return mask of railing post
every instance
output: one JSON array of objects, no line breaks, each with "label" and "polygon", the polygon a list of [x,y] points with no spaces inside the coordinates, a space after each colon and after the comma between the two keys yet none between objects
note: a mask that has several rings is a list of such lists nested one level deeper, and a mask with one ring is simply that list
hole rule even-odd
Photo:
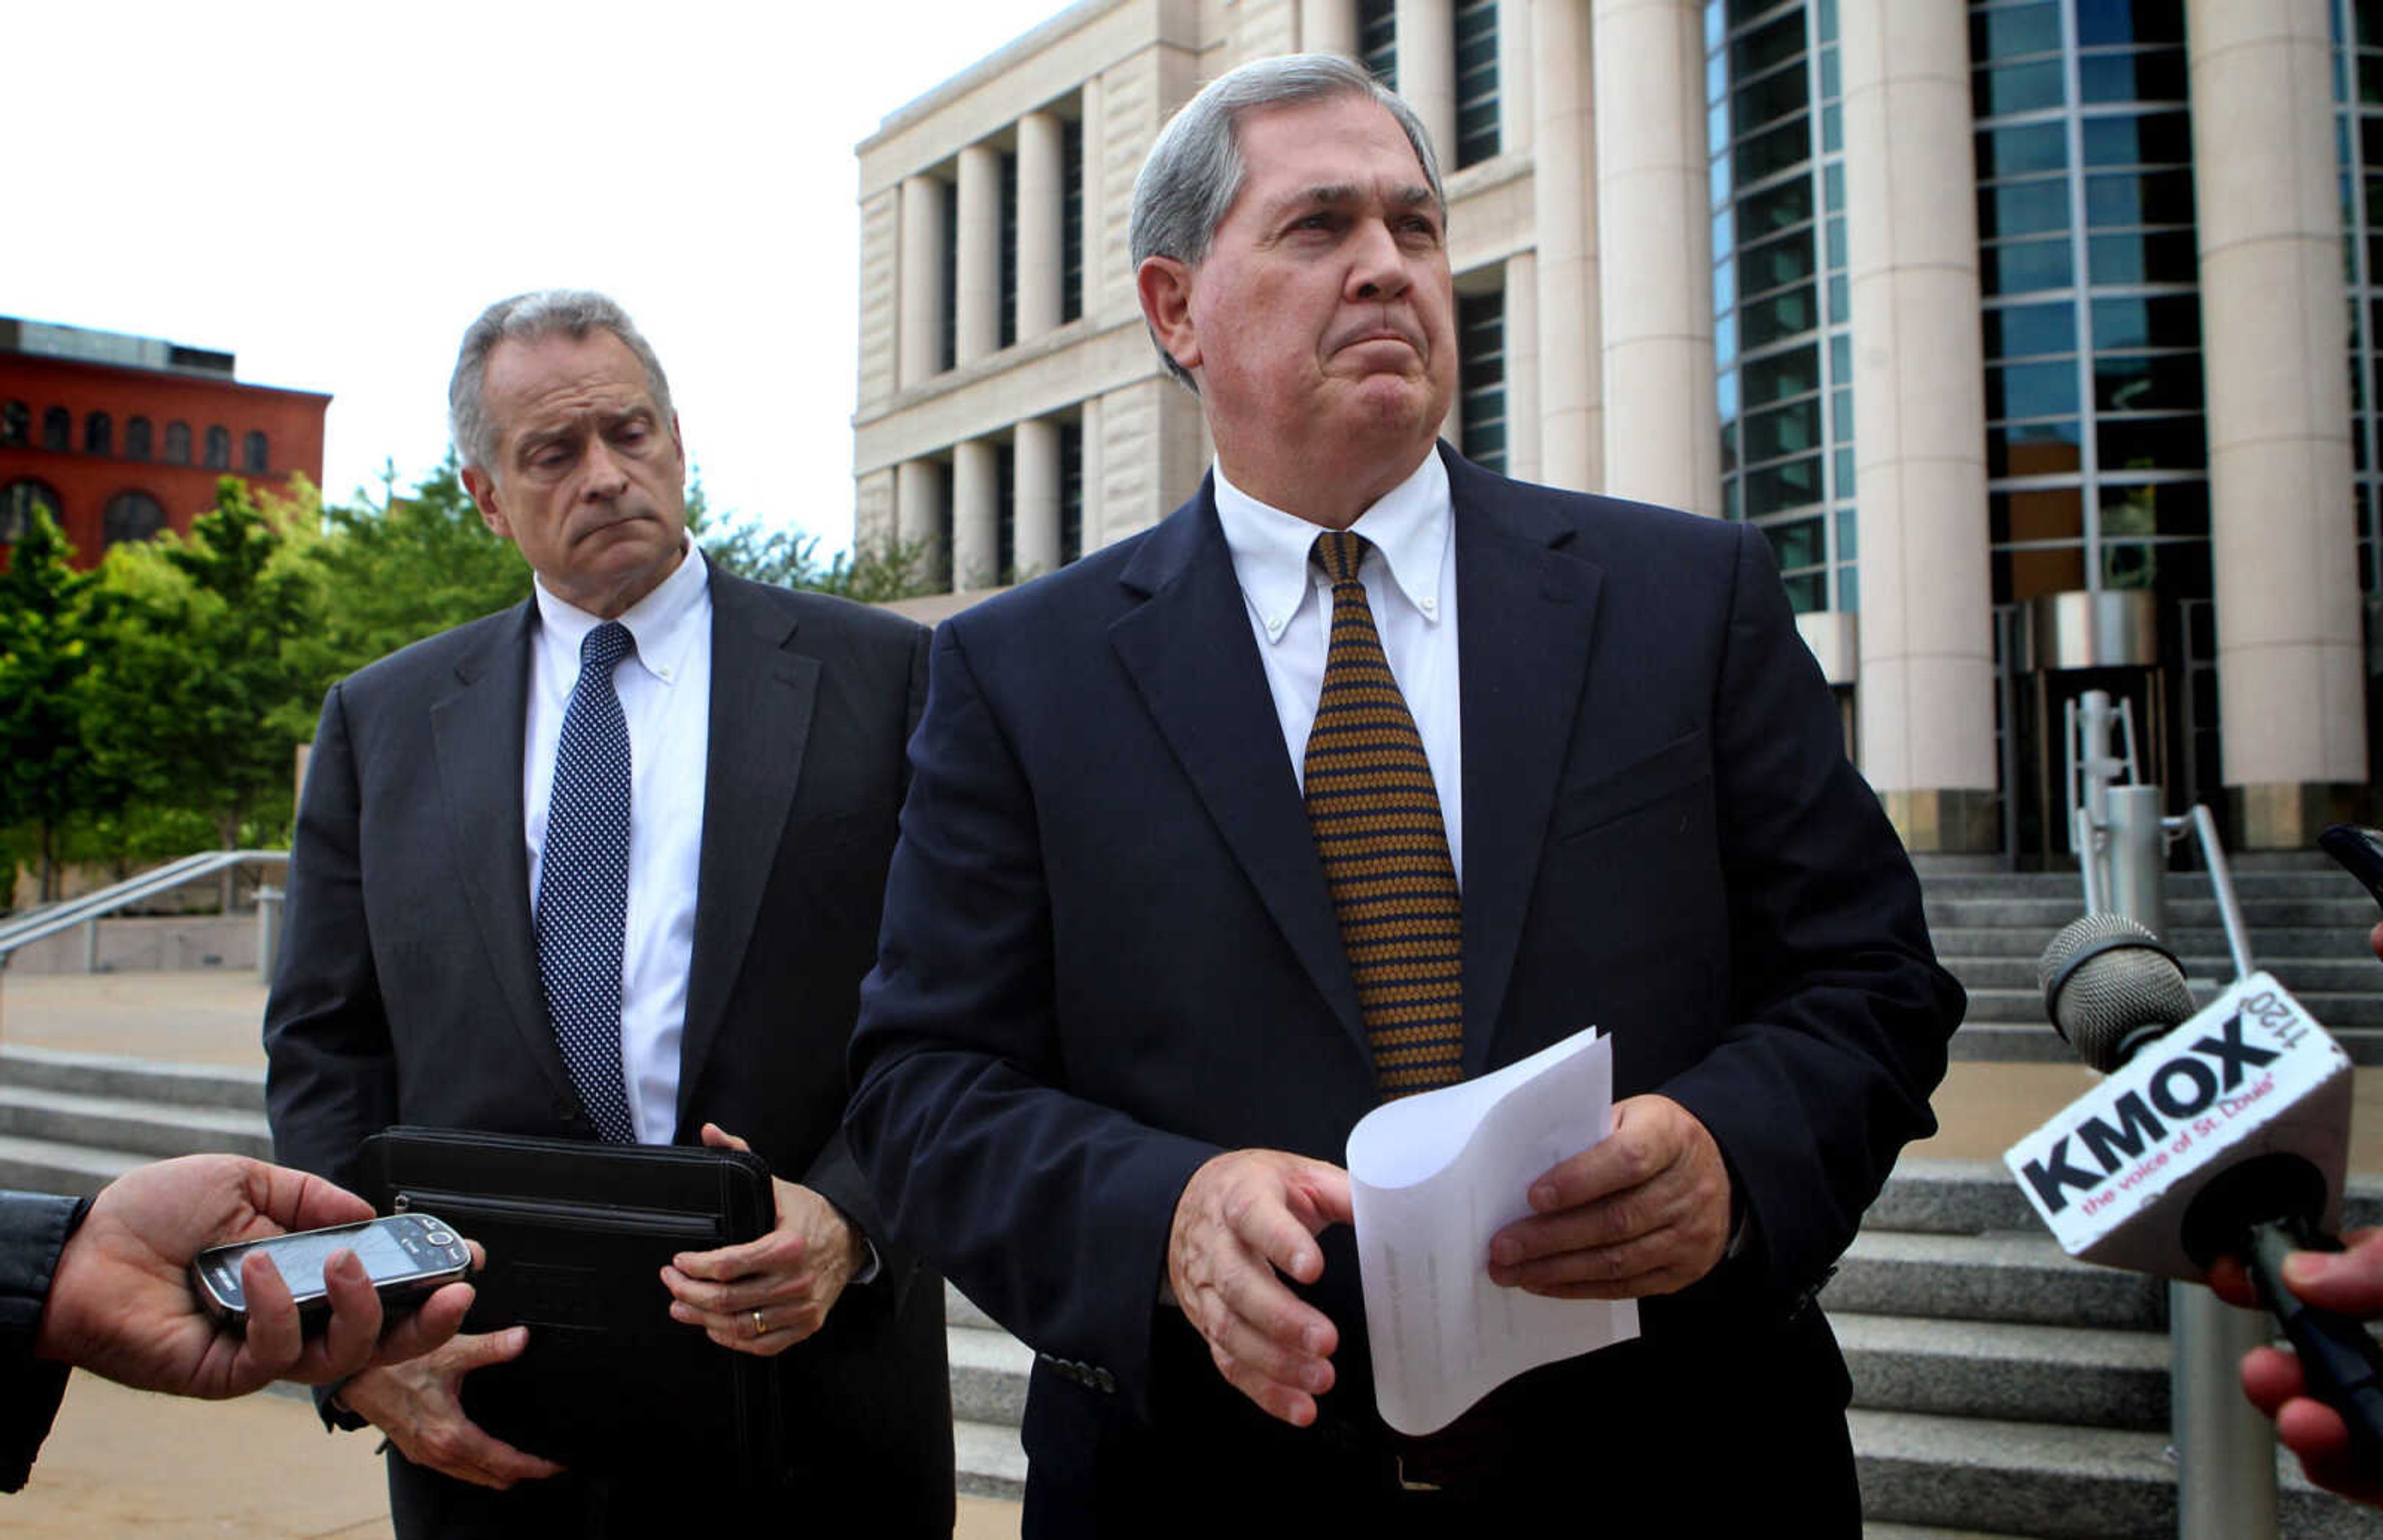
[{"label": "railing post", "polygon": [[100,971],[101,939],[100,934],[100,917],[94,914],[84,925],[85,954],[83,969],[87,974]]},{"label": "railing post", "polygon": [[256,949],[258,979],[268,986],[273,982],[278,953],[283,891],[270,884],[260,884],[255,895],[258,930]]}]

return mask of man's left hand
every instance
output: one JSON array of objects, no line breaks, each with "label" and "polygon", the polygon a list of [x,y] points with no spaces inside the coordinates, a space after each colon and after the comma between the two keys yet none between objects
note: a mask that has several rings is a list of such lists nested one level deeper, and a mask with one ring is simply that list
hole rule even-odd
[{"label": "man's left hand", "polygon": [[1675,1101],[1648,1093],[1616,1103],[1612,1133],[1589,1149],[1554,1167],[1533,1183],[1527,1197],[1534,1214],[1509,1226],[1491,1238],[1489,1276],[1498,1284],[1553,1298],[1621,1300],[1673,1292],[1697,1281],[1720,1262],[1727,1246],[1731,1214],[1731,1182],[1717,1145],[1702,1123]]},{"label": "man's left hand", "polygon": [[[812,1189],[772,1177],[777,1219],[772,1231],[750,1242],[709,1251],[680,1253],[660,1275],[674,1299],[670,1312],[674,1320],[702,1327],[716,1344],[756,1356],[775,1356],[815,1333],[864,1259],[860,1238],[834,1206]],[[700,1135],[708,1147],[749,1150],[746,1140],[707,1123]]]}]

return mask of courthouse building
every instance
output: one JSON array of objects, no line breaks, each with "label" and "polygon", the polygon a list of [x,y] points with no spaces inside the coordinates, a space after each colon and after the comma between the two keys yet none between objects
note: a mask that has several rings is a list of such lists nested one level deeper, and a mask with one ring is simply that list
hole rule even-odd
[{"label": "courthouse building", "polygon": [[2369,815],[2382,569],[2376,332],[2383,327],[2383,0],[1084,0],[893,115],[860,146],[861,309],[856,452],[858,539],[922,544],[937,579],[962,592],[1030,577],[1153,524],[1194,489],[1209,458],[1196,400],[1165,377],[1138,313],[1125,228],[1133,178],[1160,124],[1204,81],[1252,57],[1309,48],[1355,55],[1417,107],[1444,159],[1463,363],[1447,438],[1507,474],[1752,521],[1769,536],[1811,647],[1839,692],[1855,756],[1914,849],[2056,861],[2062,839],[2064,710],[2088,687],[2126,700],[2142,775],[2216,808],[2237,847],[2300,847],[2338,817]]}]

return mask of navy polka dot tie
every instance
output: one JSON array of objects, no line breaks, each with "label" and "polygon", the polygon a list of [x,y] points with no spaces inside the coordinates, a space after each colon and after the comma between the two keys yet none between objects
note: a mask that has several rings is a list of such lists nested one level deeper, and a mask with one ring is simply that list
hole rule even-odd
[{"label": "navy polka dot tie", "polygon": [[635,650],[634,639],[624,625],[610,621],[591,630],[582,645],[580,672],[562,725],[541,866],[536,925],[540,970],[551,1025],[574,1086],[603,1140],[635,1143],[622,1062],[621,1006],[631,825],[631,745],[613,681],[614,667]]}]

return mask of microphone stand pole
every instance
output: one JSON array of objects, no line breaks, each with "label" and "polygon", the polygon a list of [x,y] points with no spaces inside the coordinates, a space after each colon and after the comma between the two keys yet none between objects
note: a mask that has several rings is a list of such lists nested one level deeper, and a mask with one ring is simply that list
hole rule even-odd
[{"label": "microphone stand pole", "polygon": [[[2178,1469],[2179,1540],[2273,1540],[2278,1531],[2273,1431],[2241,1391],[2238,1364],[2244,1352],[2271,1339],[2266,1315],[2229,1305],[2202,1285],[2171,1282],[2167,1286],[2171,1357],[2171,1427]],[[2108,824],[2097,851],[2107,862],[2107,897],[2111,910],[2140,921],[2174,949],[2165,904],[2166,837],[2159,786],[2108,786],[2105,794]],[[2207,863],[2222,914],[2231,910],[2233,896],[2221,854]],[[2229,945],[2239,969],[2247,971],[2247,953],[2236,943],[2229,926]]]}]

